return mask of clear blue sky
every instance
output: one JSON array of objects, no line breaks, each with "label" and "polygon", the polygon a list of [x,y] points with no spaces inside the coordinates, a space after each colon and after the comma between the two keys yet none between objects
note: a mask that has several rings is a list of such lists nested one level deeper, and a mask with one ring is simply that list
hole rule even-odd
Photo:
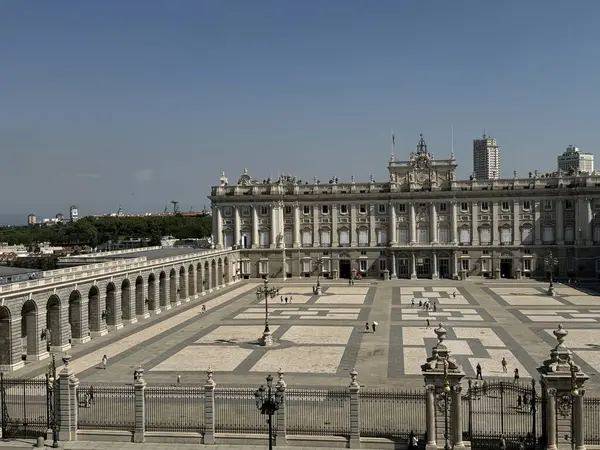
[{"label": "clear blue sky", "polygon": [[7,0],[0,3],[0,213],[35,213],[39,216],[68,212],[69,204],[79,204],[82,214],[115,211],[121,203],[126,211],[162,210],[170,200],[180,200],[183,211],[208,204],[209,186],[217,183],[222,170],[235,181],[245,166],[259,180],[280,172],[293,173],[303,179],[328,178],[387,179],[385,168],[390,151],[390,128],[395,129],[397,158],[407,157],[423,132],[432,152],[439,158],[450,155],[452,123],[460,178],[467,177],[472,168],[471,140],[480,136],[485,129],[500,141],[503,176],[511,176],[515,167],[524,177],[529,170],[554,171],[557,156],[569,143],[595,153],[600,101],[600,1],[514,0],[497,1],[465,0],[403,1],[399,0],[161,1],[61,1],[31,2]]}]

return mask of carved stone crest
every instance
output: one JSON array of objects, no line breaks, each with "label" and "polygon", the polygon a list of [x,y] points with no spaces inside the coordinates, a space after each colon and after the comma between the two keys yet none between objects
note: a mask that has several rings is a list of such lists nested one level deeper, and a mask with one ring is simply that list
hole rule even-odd
[{"label": "carved stone crest", "polygon": [[450,411],[451,410],[452,398],[450,394],[440,393],[436,395],[435,401],[438,412],[443,413],[446,411]]},{"label": "carved stone crest", "polygon": [[561,417],[566,418],[570,416],[572,408],[572,400],[570,395],[563,395],[557,399],[557,411]]}]

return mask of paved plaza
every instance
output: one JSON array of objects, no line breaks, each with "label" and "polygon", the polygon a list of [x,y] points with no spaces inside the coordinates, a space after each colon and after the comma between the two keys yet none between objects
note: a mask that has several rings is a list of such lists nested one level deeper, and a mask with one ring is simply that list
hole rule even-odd
[{"label": "paved plaza", "polygon": [[[289,386],[347,386],[352,368],[358,370],[360,384],[372,387],[422,387],[421,367],[436,342],[434,328],[442,321],[448,332],[447,344],[469,377],[474,377],[477,364],[482,366],[484,378],[512,378],[514,369],[518,367],[521,378],[538,377],[537,369],[548,356],[555,341],[552,332],[560,322],[569,332],[567,343],[590,378],[588,389],[600,388],[600,298],[593,290],[557,285],[555,298],[545,294],[547,284],[533,281],[453,281],[412,280],[376,281],[362,280],[352,287],[343,282],[324,282],[322,296],[312,295],[312,284],[296,280],[272,280],[271,285],[281,288],[280,294],[269,302],[269,321],[275,344],[267,349],[256,344],[264,329],[265,304],[254,295],[259,282],[239,284],[192,302],[180,310],[156,317],[143,327],[128,327],[107,337],[94,347],[81,346],[74,349],[73,367],[84,384],[131,383],[133,368],[144,366],[146,382],[174,384],[179,374],[184,384],[203,384],[208,366],[214,370],[216,383],[232,385],[260,384],[267,373],[273,373],[282,368]],[[103,354],[107,354],[109,361],[107,371],[98,367]],[[366,330],[365,323],[379,323],[376,332]],[[507,373],[502,370],[502,357],[509,363]],[[418,305],[428,301],[432,306],[427,310]],[[41,372],[45,365],[38,363]],[[26,366],[30,372],[36,367]]]}]

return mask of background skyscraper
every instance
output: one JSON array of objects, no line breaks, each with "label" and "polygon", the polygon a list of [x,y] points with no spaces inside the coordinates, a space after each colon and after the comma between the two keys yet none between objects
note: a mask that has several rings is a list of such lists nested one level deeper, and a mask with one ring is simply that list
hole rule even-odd
[{"label": "background skyscraper", "polygon": [[482,139],[473,139],[473,174],[476,179],[500,179],[500,160],[499,147],[495,139],[488,136],[484,133]]}]

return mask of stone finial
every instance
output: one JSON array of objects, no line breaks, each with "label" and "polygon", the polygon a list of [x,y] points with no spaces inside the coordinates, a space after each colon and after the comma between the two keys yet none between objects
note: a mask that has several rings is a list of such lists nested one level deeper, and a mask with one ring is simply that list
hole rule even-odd
[{"label": "stone finial", "polygon": [[434,331],[437,336],[438,340],[438,347],[445,344],[443,344],[443,343],[447,336],[447,330],[444,328],[442,323],[440,323],[438,327]]},{"label": "stone finial", "polygon": [[63,366],[64,364],[64,369],[68,369],[68,365],[72,358],[72,356],[67,353],[66,353],[62,356]]},{"label": "stone finial", "polygon": [[553,331],[553,333],[558,343],[554,350],[558,350],[560,348],[565,348],[564,343],[565,339],[568,334],[568,331],[564,329],[562,324],[559,324],[557,329]]},{"label": "stone finial", "polygon": [[205,385],[208,385],[213,386],[216,384],[214,380],[213,379],[213,373],[214,373],[211,367],[209,366],[206,372],[207,376],[207,379]]},{"label": "stone finial", "polygon": [[285,388],[286,387],[286,383],[284,379],[284,372],[281,367],[277,372],[278,376],[278,378],[277,387],[281,388]]},{"label": "stone finial", "polygon": [[351,380],[350,387],[358,387],[359,385],[357,381],[357,377],[358,373],[353,367],[353,369],[350,373]]}]

